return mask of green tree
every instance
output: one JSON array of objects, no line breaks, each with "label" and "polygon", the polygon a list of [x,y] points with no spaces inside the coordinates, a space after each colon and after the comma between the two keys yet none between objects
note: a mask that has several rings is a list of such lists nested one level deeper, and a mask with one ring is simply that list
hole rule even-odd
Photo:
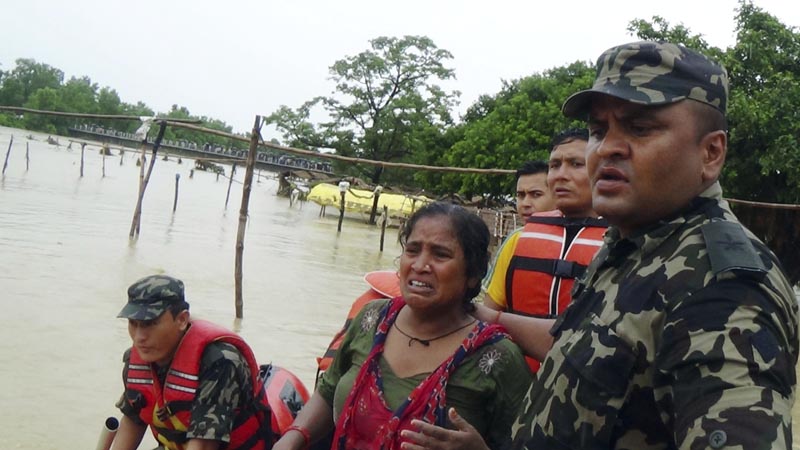
[{"label": "green tree", "polygon": [[[569,126],[571,122],[562,115],[560,109],[566,98],[573,93],[590,86],[594,76],[594,70],[588,63],[576,62],[567,66],[550,69],[542,73],[505,83],[501,91],[494,96],[483,96],[467,110],[458,141],[440,157],[441,165],[478,168],[494,168],[517,169],[525,161],[535,159],[547,159],[549,151],[550,142],[554,134]],[[445,174],[441,176],[436,191],[459,192],[467,196],[487,194],[494,197],[505,197],[512,191],[513,177],[474,175]],[[436,176],[420,174],[432,181]]]},{"label": "green tree", "polygon": [[787,27],[776,18],[747,2],[741,2],[737,16],[737,43],[726,52],[725,64],[728,69],[732,85],[729,107],[730,134],[728,163],[723,179],[730,197],[773,202],[800,203],[800,114],[796,108],[800,103],[800,35],[795,28]]},{"label": "green tree", "polygon": [[[370,41],[370,49],[335,62],[330,68],[331,79],[335,82],[335,92],[331,96],[312,99],[294,110],[283,106],[266,118],[269,123],[273,123],[291,145],[315,149],[325,148],[334,149],[337,154],[383,161],[412,161],[414,153],[423,150],[432,132],[441,134],[444,128],[453,123],[449,110],[455,105],[459,92],[443,90],[437,83],[454,78],[454,71],[444,64],[453,58],[450,52],[438,48],[430,38],[418,36],[406,36],[402,38],[380,37]],[[378,183],[384,173],[381,167],[359,168],[374,183]],[[320,105],[329,117],[328,121],[313,123],[311,119],[312,112]]]},{"label": "green tree", "polygon": [[0,90],[0,104],[8,106],[21,106],[25,104],[33,93],[40,89],[46,88],[58,89],[62,84],[64,77],[63,72],[46,64],[38,63],[32,59],[21,58],[16,60],[16,67],[3,76],[3,84]]},{"label": "green tree", "polygon": [[[49,87],[45,87],[35,91],[23,106],[27,108],[34,109],[56,111],[63,111],[61,95],[60,90]],[[50,133],[55,133],[59,132],[59,127],[66,129],[65,123],[66,119],[62,118],[56,118],[40,114],[25,114],[23,121],[25,128]]]},{"label": "green tree", "polygon": [[653,18],[654,25],[642,20],[632,21],[628,29],[642,39],[665,40],[684,44],[708,55],[724,64],[729,73],[730,89],[727,116],[729,124],[729,137],[727,162],[721,178],[728,197],[760,201],[796,203],[800,202],[800,115],[796,107],[800,102],[800,36],[795,28],[784,25],[778,19],[747,1],[741,0],[736,15],[737,42],[733,47],[723,50],[708,46],[701,35],[692,35],[690,31],[681,25],[673,27],[658,17]]},{"label": "green tree", "polygon": [[89,78],[84,76],[80,78],[73,77],[59,88],[61,97],[62,105],[65,111],[88,113],[95,113],[97,110],[97,94],[98,88],[97,84],[91,82]]},{"label": "green tree", "polygon": [[681,24],[673,26],[663,18],[659,16],[653,16],[652,23],[642,19],[637,19],[630,21],[626,30],[633,35],[636,35],[639,39],[651,41],[666,41],[682,45],[702,52],[708,54],[711,48],[704,38],[702,34],[692,34],[692,31]]}]

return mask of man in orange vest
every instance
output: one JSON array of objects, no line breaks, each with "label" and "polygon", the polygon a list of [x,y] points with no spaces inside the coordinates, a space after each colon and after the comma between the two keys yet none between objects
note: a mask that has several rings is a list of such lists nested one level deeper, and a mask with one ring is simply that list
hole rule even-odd
[{"label": "man in orange vest", "polygon": [[[570,292],[575,279],[579,277],[602,244],[602,237],[607,225],[592,209],[591,191],[584,155],[589,132],[585,129],[567,129],[554,137],[548,165],[547,186],[554,199],[557,210],[546,212],[537,212],[528,218],[524,226],[511,234],[500,247],[491,271],[484,280],[484,304],[494,310],[545,318],[555,317],[564,310],[570,301]],[[528,358],[532,371],[538,370],[538,361]]]}]

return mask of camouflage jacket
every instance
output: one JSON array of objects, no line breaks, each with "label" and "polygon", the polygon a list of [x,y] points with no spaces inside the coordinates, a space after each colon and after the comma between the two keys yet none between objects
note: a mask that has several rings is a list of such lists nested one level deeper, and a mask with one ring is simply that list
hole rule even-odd
[{"label": "camouflage jacket", "polygon": [[539,378],[529,391],[514,429],[513,448],[540,449],[791,449],[791,410],[794,402],[795,368],[798,354],[797,301],[773,254],[737,221],[722,198],[721,188],[715,183],[680,214],[630,238],[621,238],[617,230],[611,227],[598,254],[573,292],[573,302],[551,329],[556,340],[539,373]]}]

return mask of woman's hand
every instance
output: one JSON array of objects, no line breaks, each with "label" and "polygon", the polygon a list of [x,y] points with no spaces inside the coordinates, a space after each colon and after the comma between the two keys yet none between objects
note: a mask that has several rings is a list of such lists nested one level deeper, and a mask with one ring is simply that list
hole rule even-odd
[{"label": "woman's hand", "polygon": [[433,425],[416,419],[411,422],[419,431],[404,430],[401,433],[402,437],[411,441],[402,444],[402,449],[409,450],[489,450],[482,438],[475,428],[457,414],[454,408],[450,408],[448,412],[449,419],[456,429],[452,430]]}]

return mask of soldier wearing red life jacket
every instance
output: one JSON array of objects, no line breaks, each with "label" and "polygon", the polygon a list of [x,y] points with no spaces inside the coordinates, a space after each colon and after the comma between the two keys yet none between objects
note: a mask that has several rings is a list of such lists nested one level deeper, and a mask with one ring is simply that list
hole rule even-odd
[{"label": "soldier wearing red life jacket", "polygon": [[[276,403],[275,414],[271,413],[259,366],[249,346],[235,333],[206,321],[190,320],[189,306],[184,297],[184,285],[180,280],[164,275],[152,275],[136,281],[128,288],[128,302],[118,316],[127,319],[133,346],[126,352],[124,372],[125,392],[117,405],[124,415],[114,441],[114,450],[137,449],[148,426],[161,447],[172,450],[220,449],[265,450],[271,448],[274,434],[281,433],[278,421],[285,405]],[[308,396],[301,384],[299,388],[301,405]]]},{"label": "soldier wearing red life jacket", "polygon": [[[589,262],[602,244],[602,238],[607,226],[605,221],[598,218],[592,209],[591,190],[585,164],[584,150],[588,137],[586,129],[571,129],[561,133],[554,139],[548,166],[547,185],[554,199],[557,210],[546,212],[536,212],[527,220],[524,226],[510,235],[500,247],[491,270],[484,281],[484,305],[498,311],[531,316],[549,318],[555,317],[564,310],[570,301],[570,293],[575,279],[581,276]],[[532,371],[538,370],[538,361],[528,358]]]}]

